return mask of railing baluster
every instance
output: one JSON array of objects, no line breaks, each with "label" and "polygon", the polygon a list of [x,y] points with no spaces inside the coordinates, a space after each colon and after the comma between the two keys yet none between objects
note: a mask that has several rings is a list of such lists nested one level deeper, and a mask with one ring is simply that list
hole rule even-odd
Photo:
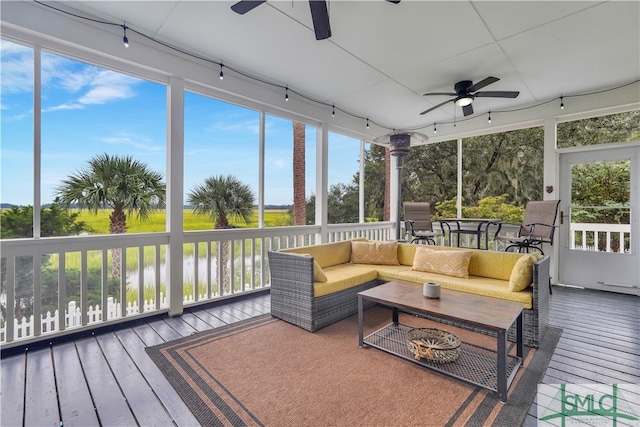
[{"label": "railing baluster", "polygon": [[144,246],[139,246],[138,249],[138,304],[139,314],[144,313],[145,309],[144,286]]}]

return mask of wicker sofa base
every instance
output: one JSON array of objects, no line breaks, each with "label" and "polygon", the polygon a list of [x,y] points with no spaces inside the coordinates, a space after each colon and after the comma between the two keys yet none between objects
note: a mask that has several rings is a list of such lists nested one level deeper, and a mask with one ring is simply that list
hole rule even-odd
[{"label": "wicker sofa base", "polygon": [[[271,311],[272,315],[312,332],[357,313],[357,293],[386,282],[378,279],[320,297],[313,297],[313,259],[270,250],[269,255],[271,278]],[[524,336],[523,341],[526,346],[538,347],[548,327],[549,321],[548,311],[550,295],[549,282],[549,256],[534,263],[533,272],[533,294],[532,309],[525,309],[523,317]],[[484,333],[488,333],[483,330],[476,330],[471,326],[437,318],[432,319],[440,322]],[[515,342],[515,326],[508,331],[508,338]],[[375,304],[368,302],[366,309]]]},{"label": "wicker sofa base", "polygon": [[[271,312],[273,316],[298,326],[313,333],[324,327],[351,316],[357,312],[357,294],[362,291],[379,285],[384,282],[375,280],[348,289],[312,299],[310,303],[298,298],[295,294],[271,289]],[[376,304],[368,301],[364,308],[371,307]]]}]

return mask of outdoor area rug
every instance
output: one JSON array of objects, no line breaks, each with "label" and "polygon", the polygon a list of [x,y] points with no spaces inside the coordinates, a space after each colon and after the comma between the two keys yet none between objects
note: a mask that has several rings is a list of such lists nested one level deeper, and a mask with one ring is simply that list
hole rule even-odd
[{"label": "outdoor area rug", "polygon": [[[525,348],[524,367],[520,369],[510,388],[507,404],[500,403],[495,393],[422,367],[374,348],[359,348],[357,315],[312,333],[266,314],[258,317],[149,348],[148,353],[202,425],[263,426],[454,426],[471,425],[512,426],[521,425],[535,397],[537,385],[542,379],[561,332],[553,327],[549,330],[540,349]],[[495,338],[401,313],[400,322],[419,327],[433,327],[451,332],[463,340],[495,349]],[[370,333],[390,322],[390,309],[375,307],[365,311],[365,334]]]}]

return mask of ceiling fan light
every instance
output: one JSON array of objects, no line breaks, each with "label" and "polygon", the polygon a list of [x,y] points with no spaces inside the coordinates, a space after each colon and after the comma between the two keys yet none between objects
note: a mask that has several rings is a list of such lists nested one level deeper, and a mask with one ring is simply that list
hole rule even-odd
[{"label": "ceiling fan light", "polygon": [[473,99],[471,96],[467,96],[465,97],[460,97],[455,100],[455,104],[462,107],[470,105],[472,103]]}]

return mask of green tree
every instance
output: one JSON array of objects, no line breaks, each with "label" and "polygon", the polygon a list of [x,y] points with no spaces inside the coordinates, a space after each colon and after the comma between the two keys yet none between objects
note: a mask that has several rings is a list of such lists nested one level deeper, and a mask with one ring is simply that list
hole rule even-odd
[{"label": "green tree", "polygon": [[429,202],[433,207],[439,202],[456,197],[457,167],[457,145],[456,140],[438,143],[412,147],[405,159],[402,175],[402,201]]},{"label": "green tree", "polygon": [[[88,167],[62,181],[56,192],[61,204],[68,207],[74,204],[81,210],[85,209],[92,213],[97,214],[100,209],[111,209],[109,229],[111,234],[127,233],[127,214],[131,215],[135,213],[139,220],[146,220],[152,212],[165,206],[165,185],[162,180],[162,174],[151,170],[147,165],[128,156],[110,155],[106,153],[91,158]],[[112,273],[116,277],[120,275],[120,249],[116,248],[112,250]]]},{"label": "green tree", "polygon": [[[86,231],[91,231],[84,221],[78,221],[79,213],[74,213],[55,204],[51,206],[41,209],[40,236],[45,237],[76,235]],[[15,206],[10,209],[2,211],[1,217],[0,238],[4,239],[17,238],[28,238],[33,237],[33,206],[17,207]]]},{"label": "green tree", "polygon": [[633,112],[622,113],[567,122],[558,124],[558,147],[562,148],[620,142],[633,141],[640,139],[640,111],[631,111]]},{"label": "green tree", "polygon": [[[247,224],[251,222],[255,206],[255,199],[250,187],[231,175],[226,176],[220,175],[206,178],[203,184],[197,185],[188,193],[187,202],[193,209],[195,213],[209,216],[214,223],[214,229],[225,229],[234,228],[231,221],[241,220]],[[228,248],[228,241],[223,241],[217,248],[217,258],[218,264],[217,269],[219,286],[224,287],[226,280],[226,255]]]},{"label": "green tree", "polygon": [[490,196],[506,195],[508,201],[513,202],[518,205],[523,205],[530,200],[542,200],[542,189],[544,137],[542,128],[530,128],[514,131],[469,138],[463,141],[463,205],[472,206],[477,205],[481,199]]}]

